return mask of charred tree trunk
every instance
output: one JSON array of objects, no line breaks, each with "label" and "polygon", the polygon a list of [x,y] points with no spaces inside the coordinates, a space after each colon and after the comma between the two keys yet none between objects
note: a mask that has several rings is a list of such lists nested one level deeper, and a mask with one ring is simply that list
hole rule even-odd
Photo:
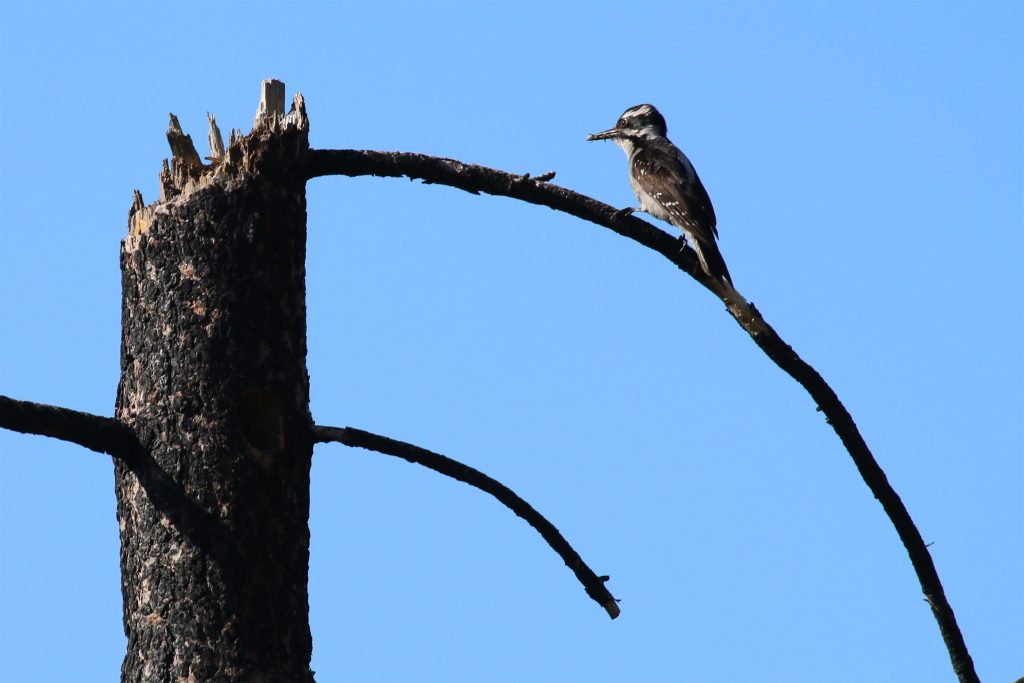
[{"label": "charred tree trunk", "polygon": [[144,449],[136,458],[116,461],[117,513],[120,525],[124,629],[129,641],[121,681],[312,681],[307,585],[309,544],[309,474],[313,446],[306,361],[305,260],[306,224],[304,179],[297,169],[308,149],[307,122],[301,96],[287,117],[283,111],[283,83],[267,81],[253,131],[247,136],[233,133],[226,153],[212,116],[210,120],[211,165],[204,165],[172,115],[168,136],[174,156],[161,175],[161,201],[145,207],[138,192],[130,216],[130,234],[122,244],[123,328],[116,419],[133,429]]}]

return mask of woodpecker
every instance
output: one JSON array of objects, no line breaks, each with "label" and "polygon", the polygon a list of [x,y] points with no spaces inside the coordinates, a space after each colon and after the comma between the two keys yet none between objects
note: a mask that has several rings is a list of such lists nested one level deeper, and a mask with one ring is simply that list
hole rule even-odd
[{"label": "woodpecker", "polygon": [[612,139],[628,156],[630,184],[640,203],[640,207],[623,209],[618,214],[626,215],[635,211],[643,211],[680,229],[694,249],[703,270],[711,277],[732,286],[731,276],[716,244],[717,232],[715,213],[710,199],[692,164],[685,154],[668,139],[666,121],[660,112],[651,104],[641,104],[627,109],[620,117],[612,129],[586,136],[588,141]]}]

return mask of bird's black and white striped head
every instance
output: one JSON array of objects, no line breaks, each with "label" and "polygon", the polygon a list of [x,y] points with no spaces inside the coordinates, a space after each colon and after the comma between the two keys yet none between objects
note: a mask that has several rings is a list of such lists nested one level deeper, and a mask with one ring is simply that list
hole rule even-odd
[{"label": "bird's black and white striped head", "polygon": [[626,110],[619,118],[614,129],[622,133],[640,137],[658,136],[664,138],[667,134],[667,127],[665,119],[659,111],[651,104],[640,104]]},{"label": "bird's black and white striped head", "polygon": [[641,104],[629,108],[621,115],[613,128],[599,133],[588,135],[587,141],[607,139],[613,140],[628,153],[637,144],[646,140],[665,138],[667,134],[667,127],[665,119],[659,111],[651,104]]}]

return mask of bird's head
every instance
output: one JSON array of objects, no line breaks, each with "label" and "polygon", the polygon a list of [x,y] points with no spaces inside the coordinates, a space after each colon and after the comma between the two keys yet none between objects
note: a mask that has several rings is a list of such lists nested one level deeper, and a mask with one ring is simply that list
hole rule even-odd
[{"label": "bird's head", "polygon": [[667,126],[664,118],[658,110],[651,104],[641,104],[629,108],[621,115],[613,128],[605,131],[587,136],[588,141],[611,139],[625,148],[627,144],[640,139],[656,137],[665,137],[667,133]]}]

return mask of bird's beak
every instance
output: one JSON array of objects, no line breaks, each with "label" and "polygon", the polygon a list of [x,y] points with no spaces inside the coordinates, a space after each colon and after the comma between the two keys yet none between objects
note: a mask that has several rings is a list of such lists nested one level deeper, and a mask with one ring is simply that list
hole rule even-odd
[{"label": "bird's beak", "polygon": [[617,138],[620,134],[620,130],[614,128],[602,132],[588,135],[586,139],[588,141],[592,141]]}]

